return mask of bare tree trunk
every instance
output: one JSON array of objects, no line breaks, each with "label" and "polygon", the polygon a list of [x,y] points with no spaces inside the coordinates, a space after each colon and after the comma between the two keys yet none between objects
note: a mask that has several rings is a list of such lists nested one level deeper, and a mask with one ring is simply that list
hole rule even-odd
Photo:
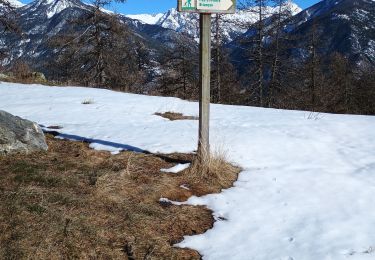
[{"label": "bare tree trunk", "polygon": [[258,6],[259,10],[258,32],[258,84],[259,96],[260,106],[264,106],[264,86],[263,77],[264,79],[263,72],[264,67],[263,52],[263,36],[264,38],[263,32],[264,28],[263,19],[263,4],[264,6],[263,0],[259,0]]},{"label": "bare tree trunk", "polygon": [[311,108],[313,112],[316,108],[316,76],[317,56],[316,49],[317,45],[316,32],[316,26],[315,22],[314,22],[312,30],[311,41],[311,47],[310,45],[311,51],[311,59],[310,78],[311,100]]},{"label": "bare tree trunk", "polygon": [[220,32],[220,14],[218,14],[217,13],[215,22],[216,26],[215,38],[216,50],[216,75],[216,102],[220,103],[221,99],[221,80],[220,61],[220,54],[221,56],[220,49],[221,45]]},{"label": "bare tree trunk", "polygon": [[276,87],[277,77],[279,72],[280,60],[280,36],[282,28],[282,14],[283,0],[277,0],[278,10],[277,16],[275,37],[274,50],[274,54],[272,64],[272,70],[270,83],[269,88],[269,90],[268,107],[272,107],[273,103],[274,93],[274,88]]}]

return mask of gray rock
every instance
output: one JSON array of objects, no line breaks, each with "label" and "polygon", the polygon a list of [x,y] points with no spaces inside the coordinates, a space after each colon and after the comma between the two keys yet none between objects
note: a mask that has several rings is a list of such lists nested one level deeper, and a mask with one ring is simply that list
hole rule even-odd
[{"label": "gray rock", "polygon": [[44,134],[42,130],[39,125],[33,122],[12,115],[4,111],[0,111],[0,155],[10,154],[15,153],[29,153],[37,151],[46,151],[48,148]]}]

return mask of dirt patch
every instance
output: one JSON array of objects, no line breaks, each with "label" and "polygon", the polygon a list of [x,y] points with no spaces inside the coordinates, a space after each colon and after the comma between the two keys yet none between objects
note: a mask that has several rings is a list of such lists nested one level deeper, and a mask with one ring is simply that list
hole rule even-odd
[{"label": "dirt patch", "polygon": [[186,154],[156,155],[126,152],[114,156],[107,152],[91,150],[86,143],[54,139],[48,134],[49,151],[26,155],[16,155],[0,157],[0,259],[182,259],[199,259],[200,255],[194,250],[174,248],[173,244],[181,241],[184,235],[200,234],[211,228],[213,224],[212,212],[203,207],[179,206],[158,202],[161,197],[182,201],[193,195],[201,195],[219,191],[230,186],[237,177],[237,173],[229,172],[228,182],[224,184],[220,181],[211,180],[198,182],[190,176],[189,170],[176,174],[161,173],[160,168],[169,168],[180,162],[191,162],[194,156]]},{"label": "dirt patch", "polygon": [[164,118],[166,118],[172,121],[179,120],[198,120],[199,118],[195,116],[186,116],[181,113],[170,112],[166,112],[162,113],[157,112],[155,115],[160,116]]}]

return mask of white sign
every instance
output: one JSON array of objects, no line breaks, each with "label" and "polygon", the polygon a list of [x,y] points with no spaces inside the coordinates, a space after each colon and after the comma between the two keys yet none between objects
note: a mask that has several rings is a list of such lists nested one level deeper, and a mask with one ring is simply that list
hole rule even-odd
[{"label": "white sign", "polygon": [[197,9],[199,10],[203,10],[222,11],[228,11],[234,4],[232,0],[198,0],[197,5]]},{"label": "white sign", "polygon": [[235,13],[236,7],[236,0],[178,0],[178,10],[181,12],[188,12],[209,13]]}]

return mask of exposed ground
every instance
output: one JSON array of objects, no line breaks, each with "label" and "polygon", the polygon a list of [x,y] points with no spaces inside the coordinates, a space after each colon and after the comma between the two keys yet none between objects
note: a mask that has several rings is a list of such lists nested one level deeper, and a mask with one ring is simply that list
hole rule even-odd
[{"label": "exposed ground", "polygon": [[179,120],[198,120],[199,118],[195,116],[188,116],[184,115],[181,113],[172,112],[168,112],[160,113],[158,112],[154,115],[160,116],[164,118],[168,119],[172,121]]},{"label": "exposed ground", "polygon": [[[49,152],[26,155],[14,155],[0,158],[0,259],[7,259],[199,259],[200,255],[196,251],[172,247],[185,236],[202,233],[213,226],[213,218],[211,212],[204,207],[180,206],[158,202],[161,197],[182,201],[194,194],[199,195],[215,192],[230,186],[237,177],[238,169],[226,166],[228,173],[223,180],[223,173],[217,181],[213,177],[209,181],[190,176],[189,170],[176,174],[161,173],[159,169],[173,167],[177,162],[192,161],[192,155],[183,154],[157,155],[124,152],[117,155],[90,149],[86,143],[54,139],[48,134]],[[191,189],[180,188],[181,184]]]}]

